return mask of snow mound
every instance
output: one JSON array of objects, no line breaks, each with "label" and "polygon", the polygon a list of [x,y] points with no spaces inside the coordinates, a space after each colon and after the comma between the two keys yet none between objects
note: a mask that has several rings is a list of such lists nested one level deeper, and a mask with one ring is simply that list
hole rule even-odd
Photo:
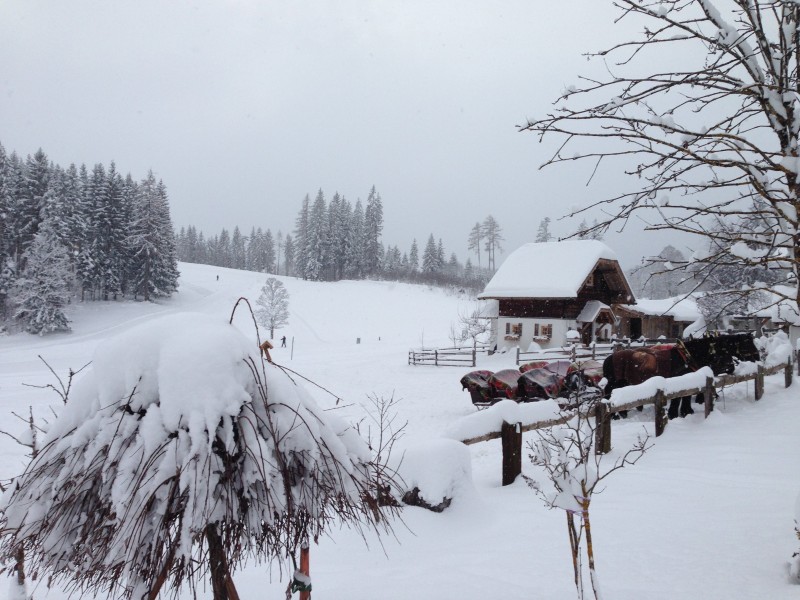
[{"label": "snow mound", "polygon": [[408,490],[419,488],[419,495],[432,505],[438,504],[446,498],[456,498],[473,490],[471,456],[468,447],[458,441],[446,439],[436,439],[417,445],[406,450],[402,461],[401,475]]}]

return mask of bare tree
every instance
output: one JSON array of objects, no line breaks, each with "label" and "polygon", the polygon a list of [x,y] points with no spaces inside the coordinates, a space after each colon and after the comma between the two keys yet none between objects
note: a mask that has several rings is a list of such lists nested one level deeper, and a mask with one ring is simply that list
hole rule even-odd
[{"label": "bare tree", "polygon": [[491,331],[491,321],[485,316],[483,310],[486,308],[477,304],[465,313],[459,312],[459,323],[462,327],[462,339],[470,338],[473,343],[473,348],[476,348],[480,338]]},{"label": "bare tree", "polygon": [[481,264],[480,255],[481,243],[484,237],[484,233],[480,223],[476,223],[471,230],[468,239],[468,250],[476,252],[479,268]]},{"label": "bare tree", "polygon": [[266,281],[256,302],[257,308],[255,313],[260,323],[269,328],[270,332],[270,338],[274,338],[274,330],[288,324],[289,320],[289,314],[288,307],[289,295],[283,283],[276,278],[270,277]]},{"label": "bare tree", "polygon": [[[593,226],[599,229],[615,224],[623,226],[635,215],[643,217],[650,230],[668,230],[700,235],[712,244],[688,261],[702,281],[723,261],[746,267],[756,266],[783,274],[776,281],[790,286],[774,298],[798,301],[797,275],[800,262],[800,179],[800,86],[798,81],[800,4],[781,0],[613,0],[621,12],[619,20],[635,20],[643,33],[590,56],[603,61],[607,75],[599,78],[582,78],[579,86],[566,89],[551,114],[522,126],[522,130],[559,136],[560,146],[544,165],[587,159],[598,169],[606,162],[634,177],[632,188],[573,212],[602,209],[607,217]],[[714,219],[749,221],[750,228],[714,228]]]},{"label": "bare tree", "polygon": [[596,422],[589,416],[593,403],[585,403],[576,410],[572,419],[564,425],[537,431],[538,439],[528,443],[529,457],[533,464],[542,468],[549,485],[533,477],[525,476],[526,481],[548,507],[565,510],[574,572],[574,582],[579,600],[584,598],[582,547],[584,537],[587,562],[593,594],[597,600],[601,598],[596,570],[590,515],[590,507],[594,494],[603,490],[601,483],[614,472],[628,465],[635,464],[648,448],[649,435],[640,436],[631,448],[615,458],[610,455],[596,453]]}]

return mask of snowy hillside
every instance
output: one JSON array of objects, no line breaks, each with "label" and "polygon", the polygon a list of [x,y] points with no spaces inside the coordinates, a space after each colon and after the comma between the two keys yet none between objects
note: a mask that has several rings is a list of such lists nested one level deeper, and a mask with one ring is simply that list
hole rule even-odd
[{"label": "snowy hillside", "polygon": [[[797,598],[798,588],[787,583],[785,565],[799,544],[793,535],[794,503],[800,489],[800,408],[797,384],[784,391],[782,376],[768,377],[764,399],[755,404],[751,383],[726,390],[709,421],[698,414],[673,422],[639,463],[611,476],[606,490],[593,501],[593,526],[600,581],[606,598],[618,600],[663,599]],[[310,550],[314,598],[403,599],[573,598],[572,569],[563,513],[546,509],[523,481],[502,488],[499,441],[470,446],[473,486],[464,481],[451,507],[442,514],[407,507],[395,529],[396,537],[364,544],[357,532],[339,531]],[[425,460],[416,449],[446,435],[456,420],[476,412],[457,381],[467,369],[407,366],[407,352],[412,346],[448,346],[450,325],[473,304],[469,299],[422,286],[384,282],[349,281],[318,283],[280,277],[289,292],[290,324],[276,333],[272,358],[327,388],[306,387],[321,406],[352,422],[363,418],[371,395],[398,397],[400,418],[408,421],[407,435],[400,442],[415,464]],[[159,303],[86,303],[69,307],[74,333],[37,337],[24,334],[0,339],[0,422],[7,431],[23,429],[10,412],[26,415],[28,404],[41,416],[60,401],[51,391],[26,386],[54,383],[39,354],[60,374],[87,363],[100,342],[159,315],[194,311],[227,321],[238,297],[256,300],[265,275],[182,263],[179,294]],[[278,570],[254,565],[234,575],[242,599],[282,598],[287,583],[278,581]],[[624,448],[644,429],[653,435],[651,408],[627,421],[613,423],[613,444]],[[12,477],[24,467],[23,451],[5,436],[0,437],[0,478]],[[478,367],[497,370],[514,366],[511,356],[481,357]],[[245,335],[255,339],[251,317],[241,305],[234,322]],[[33,590],[35,598],[63,598],[61,590],[46,592],[43,585]],[[524,459],[523,471],[533,475],[533,467]],[[279,348],[282,335],[287,335],[287,348]],[[8,587],[0,582],[0,599]],[[446,474],[450,465],[435,465]],[[211,598],[210,588],[198,595]]]}]

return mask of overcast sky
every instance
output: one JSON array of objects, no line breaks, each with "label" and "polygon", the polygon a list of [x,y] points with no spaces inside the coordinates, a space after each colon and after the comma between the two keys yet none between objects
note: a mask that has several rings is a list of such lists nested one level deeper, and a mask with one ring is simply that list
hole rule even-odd
[{"label": "overcast sky", "polygon": [[[408,250],[413,237],[423,244],[431,232],[442,238],[447,252],[455,251],[462,261],[467,257],[467,236],[472,225],[491,213],[504,229],[506,252],[533,238],[544,215],[555,220],[571,207],[583,205],[626,183],[620,174],[604,173],[586,188],[592,164],[537,170],[553,147],[539,144],[535,136],[515,130],[529,117],[542,116],[563,89],[593,68],[582,55],[622,36],[607,2],[598,0],[392,1],[177,0],[77,1],[2,0],[0,12],[0,143],[24,156],[40,147],[59,165],[116,161],[118,169],[140,180],[150,168],[168,185],[175,228],[192,224],[209,234],[238,225],[247,233],[253,225],[290,231],[303,197],[322,188],[328,201],[337,190],[353,203],[375,185],[384,202],[384,242]],[[654,247],[642,247],[635,237],[606,237],[628,266]],[[552,225],[555,234],[572,233],[578,223],[561,221]]]}]

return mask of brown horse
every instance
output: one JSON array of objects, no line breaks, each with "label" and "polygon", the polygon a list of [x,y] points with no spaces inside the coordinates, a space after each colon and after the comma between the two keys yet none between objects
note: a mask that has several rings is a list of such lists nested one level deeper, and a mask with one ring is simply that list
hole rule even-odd
[{"label": "brown horse", "polygon": [[[603,364],[603,374],[607,381],[604,393],[606,398],[610,398],[612,391],[618,388],[642,383],[654,376],[671,377],[681,375],[696,370],[696,366],[690,363],[690,356],[683,345],[667,344],[646,348],[639,348],[619,350],[606,358]],[[691,397],[671,400],[668,417],[685,416],[694,412],[691,406]],[[628,415],[626,411],[620,411],[620,415],[624,417]]]}]

